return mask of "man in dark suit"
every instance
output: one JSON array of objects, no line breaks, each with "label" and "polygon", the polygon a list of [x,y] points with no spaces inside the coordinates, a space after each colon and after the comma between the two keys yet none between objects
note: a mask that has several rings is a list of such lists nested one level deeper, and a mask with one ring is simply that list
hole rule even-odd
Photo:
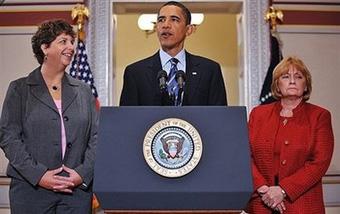
[{"label": "man in dark suit", "polygon": [[[176,65],[176,71],[183,70],[185,73],[185,79],[184,90],[182,98],[178,103],[180,105],[227,105],[227,101],[225,88],[220,66],[218,63],[203,57],[193,55],[184,50],[184,43],[186,36],[189,36],[193,31],[191,23],[191,13],[184,5],[178,2],[171,1],[164,4],[159,10],[157,20],[156,29],[161,48],[157,53],[152,56],[134,63],[126,67],[124,75],[124,83],[120,101],[120,105],[138,106],[140,105],[144,106],[151,105],[155,106],[166,105],[175,105],[175,101],[171,99],[169,84],[172,80],[170,72],[172,68],[171,60],[175,57]],[[159,81],[159,71],[164,70],[167,74],[168,78],[166,82],[168,85],[166,93],[161,91]],[[176,99],[181,96],[176,92],[173,99]]]}]

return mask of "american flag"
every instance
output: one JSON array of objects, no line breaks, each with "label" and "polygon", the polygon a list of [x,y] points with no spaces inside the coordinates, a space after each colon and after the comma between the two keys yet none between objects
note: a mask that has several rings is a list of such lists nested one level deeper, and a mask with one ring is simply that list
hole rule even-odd
[{"label": "american flag", "polygon": [[272,96],[271,89],[273,71],[276,66],[282,59],[283,58],[282,53],[280,48],[280,44],[277,36],[274,34],[275,35],[270,35],[271,49],[270,63],[262,88],[259,100],[261,104],[268,104],[276,101],[276,99]]},{"label": "american flag", "polygon": [[98,94],[95,86],[94,85],[94,80],[88,61],[88,59],[85,45],[83,41],[79,40],[77,46],[73,61],[69,72],[71,76],[77,79],[81,80],[86,83],[91,87],[92,93],[95,97],[96,98],[98,98]]},{"label": "american flag", "polygon": [[[77,79],[81,80],[89,85],[91,89],[92,93],[96,99],[96,109],[99,110],[100,106],[100,104],[98,98],[98,94],[95,86],[94,85],[94,80],[88,61],[85,44],[82,40],[78,39],[78,42],[75,55],[74,56],[69,72],[71,76]],[[99,207],[99,203],[95,195],[96,194],[93,194],[92,201],[92,209],[94,210],[98,208]]]}]

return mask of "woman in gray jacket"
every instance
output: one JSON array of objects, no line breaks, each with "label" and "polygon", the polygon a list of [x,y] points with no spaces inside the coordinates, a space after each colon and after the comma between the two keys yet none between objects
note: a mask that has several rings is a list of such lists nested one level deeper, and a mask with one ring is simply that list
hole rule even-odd
[{"label": "woman in gray jacket", "polygon": [[43,22],[32,38],[32,46],[34,54],[40,66],[31,72],[27,77],[21,78],[10,83],[4,103],[0,123],[0,145],[9,161],[7,173],[11,180],[9,195],[12,214],[63,213],[91,213],[92,184],[95,153],[97,138],[97,113],[95,107],[95,100],[89,87],[84,83],[71,77],[65,70],[70,63],[74,52],[74,42],[75,34],[71,25],[62,20],[54,20]]}]

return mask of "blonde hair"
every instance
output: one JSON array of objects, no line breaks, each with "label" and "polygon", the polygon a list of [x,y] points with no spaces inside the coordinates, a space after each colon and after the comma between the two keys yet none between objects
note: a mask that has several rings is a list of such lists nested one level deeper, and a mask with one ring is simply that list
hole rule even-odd
[{"label": "blonde hair", "polygon": [[297,70],[300,71],[305,78],[306,80],[306,89],[303,94],[303,99],[305,100],[309,100],[312,89],[312,78],[310,72],[306,66],[301,59],[298,58],[293,56],[289,56],[289,57],[284,58],[275,68],[273,72],[272,82],[271,86],[271,90],[273,97],[279,100],[282,96],[282,95],[278,87],[278,81],[281,76],[287,73],[291,67],[293,67]]}]

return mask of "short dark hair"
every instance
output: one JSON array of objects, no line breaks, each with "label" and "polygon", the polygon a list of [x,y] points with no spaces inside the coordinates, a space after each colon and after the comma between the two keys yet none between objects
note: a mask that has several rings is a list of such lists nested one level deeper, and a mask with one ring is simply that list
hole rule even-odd
[{"label": "short dark hair", "polygon": [[31,40],[32,47],[34,55],[40,65],[43,63],[44,59],[44,54],[41,48],[41,44],[46,44],[48,47],[56,38],[56,37],[63,33],[64,33],[71,36],[75,39],[75,33],[73,30],[72,26],[64,20],[60,19],[56,19],[58,20],[48,20],[41,23],[37,31],[34,35]]},{"label": "short dark hair", "polygon": [[181,8],[183,14],[186,20],[186,25],[190,25],[191,23],[191,13],[189,9],[181,3],[179,2],[174,1],[170,1],[162,5],[158,12],[158,16],[159,14],[159,12],[163,7],[171,5],[176,6],[180,8]]}]

